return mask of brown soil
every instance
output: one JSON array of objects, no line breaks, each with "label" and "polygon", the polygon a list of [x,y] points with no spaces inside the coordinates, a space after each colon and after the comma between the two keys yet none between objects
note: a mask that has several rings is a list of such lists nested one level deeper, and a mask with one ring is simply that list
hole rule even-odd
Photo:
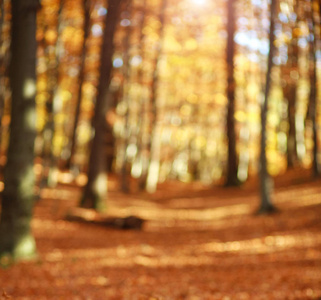
[{"label": "brown soil", "polygon": [[[67,221],[65,217],[67,213],[75,214],[80,189],[72,185],[59,185],[57,189],[43,190],[42,198],[36,207],[32,225],[40,257],[34,262],[20,263],[5,269],[0,269],[0,299],[72,299],[100,300],[109,299],[246,299],[321,299],[321,180],[309,181],[308,174],[293,172],[277,178],[273,200],[279,212],[266,216],[258,216],[254,214],[259,202],[257,183],[253,181],[240,188],[205,187],[200,184],[167,183],[161,184],[156,194],[134,193],[127,195],[120,193],[115,178],[110,183],[108,218],[120,218],[131,215],[145,219],[142,230],[122,230],[101,224]],[[82,215],[89,219],[98,218],[94,212],[81,210]]]}]

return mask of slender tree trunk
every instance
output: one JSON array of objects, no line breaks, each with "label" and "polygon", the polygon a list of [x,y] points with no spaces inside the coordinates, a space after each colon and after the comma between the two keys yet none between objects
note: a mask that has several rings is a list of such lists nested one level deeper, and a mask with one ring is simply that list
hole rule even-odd
[{"label": "slender tree trunk", "polygon": [[[296,102],[297,84],[297,80],[292,78],[291,74],[289,72],[289,82],[284,91],[288,101],[288,119],[289,129],[287,141],[287,158],[288,168],[292,168],[295,166],[295,162],[297,158],[297,153],[296,148],[297,150],[296,127],[295,121],[296,115]],[[297,38],[295,35],[295,29],[298,22],[296,21],[293,25],[294,27],[292,31],[292,40],[289,46],[288,55],[288,64],[285,66],[292,72],[297,71],[298,67],[298,49]]]},{"label": "slender tree trunk", "polygon": [[235,0],[228,0],[227,5],[227,30],[228,34],[227,45],[227,86],[228,108],[227,113],[227,126],[228,148],[228,163],[226,183],[227,186],[234,186],[240,183],[237,176],[238,168],[236,149],[235,119],[234,115],[235,111],[235,89],[234,68],[234,64],[235,44],[234,40],[235,28]]},{"label": "slender tree trunk", "polygon": [[43,167],[40,185],[40,189],[45,186],[49,186],[54,187],[57,182],[57,176],[55,176],[57,173],[56,164],[57,158],[53,150],[53,141],[55,132],[54,109],[54,101],[57,90],[59,71],[59,59],[57,54],[57,50],[59,46],[59,30],[61,27],[61,15],[63,7],[64,0],[59,0],[59,6],[57,20],[56,29],[58,33],[58,37],[54,45],[46,45],[46,53],[48,61],[48,98],[46,104],[46,115],[47,119],[42,133],[43,141],[43,151],[42,155],[43,163]]},{"label": "slender tree trunk", "polygon": [[264,99],[264,102],[261,109],[261,140],[260,163],[260,170],[261,196],[261,205],[257,213],[270,213],[276,210],[272,203],[271,198],[272,187],[273,183],[272,179],[268,173],[267,166],[266,143],[266,128],[267,122],[268,100],[271,82],[271,72],[273,64],[274,44],[273,45],[274,39],[275,18],[276,4],[276,0],[271,0],[270,15],[270,24],[269,43],[270,47],[268,57],[266,80]]},{"label": "slender tree trunk", "polygon": [[[5,77],[6,69],[7,69],[5,65],[5,53],[0,53],[0,146],[1,144],[1,134],[2,120],[4,111],[5,87]],[[4,1],[1,1],[0,6],[0,40],[2,43],[3,37],[3,27],[5,19],[4,14],[5,16]]]},{"label": "slender tree trunk", "polygon": [[78,127],[81,103],[83,93],[82,92],[83,83],[85,78],[85,65],[87,49],[86,44],[90,31],[90,0],[83,0],[84,21],[83,28],[84,35],[83,40],[83,46],[81,56],[81,60],[79,77],[78,82],[78,94],[75,113],[72,135],[70,141],[70,154],[66,164],[67,169],[70,169],[72,165],[72,161],[74,156],[74,154],[76,147],[77,127]]},{"label": "slender tree trunk", "polygon": [[157,109],[157,97],[159,78],[159,58],[161,54],[162,50],[162,42],[164,33],[165,19],[165,12],[167,5],[167,0],[162,0],[160,11],[160,22],[161,24],[159,36],[159,43],[155,59],[154,68],[153,80],[152,85],[151,98],[152,114],[154,119],[152,123],[151,143],[150,148],[150,158],[147,177],[146,180],[146,189],[150,194],[156,191],[159,176],[160,162],[161,133],[161,129],[158,120],[158,116],[159,112]]},{"label": "slender tree trunk", "polygon": [[[0,8],[1,12],[0,21],[0,40],[2,44],[0,56],[0,144],[2,147],[2,120],[4,116],[5,108],[9,98],[10,98],[9,94],[8,81],[8,66],[10,53],[9,52],[9,45],[10,41],[9,41],[7,36],[5,36],[4,27],[7,26],[10,22],[7,17],[8,11],[8,0],[2,0]],[[1,147],[0,148],[0,155],[2,154]]]},{"label": "slender tree trunk", "polygon": [[[124,148],[123,155],[121,171],[121,190],[126,193],[128,193],[130,189],[128,175],[129,175],[128,168],[127,154],[127,150],[129,143],[129,135],[130,137],[129,129],[130,107],[130,101],[128,93],[128,87],[130,80],[130,71],[131,73],[130,64],[130,40],[132,32],[132,23],[126,27],[126,33],[124,39],[124,46],[125,50],[123,56],[124,73],[123,92],[123,100],[126,105],[126,112],[124,117],[125,121],[125,129],[123,145]],[[128,13],[128,17],[130,20],[132,13],[132,2],[133,1],[129,0],[127,4],[126,12]]]},{"label": "slender tree trunk", "polygon": [[[140,112],[141,116],[139,119],[139,134],[137,143],[139,160],[141,170],[139,179],[138,184],[138,188],[141,190],[145,189],[146,181],[148,166],[148,156],[147,152],[148,148],[148,139],[149,139],[147,131],[148,123],[148,113],[147,115],[148,107],[148,99],[145,95],[143,89],[144,85],[143,80],[143,64],[141,63],[137,76],[137,82],[141,85],[141,89],[140,98],[141,96],[140,105]],[[147,0],[144,0],[142,4],[142,12],[141,21],[139,26],[140,30],[139,45],[139,51],[142,61],[144,61],[144,53],[145,35],[143,29],[146,23],[146,13],[145,9],[147,4]]]},{"label": "slender tree trunk", "polygon": [[34,201],[34,194],[35,178],[33,170],[34,150],[34,143],[36,135],[35,118],[36,73],[35,69],[36,63],[36,13],[39,6],[39,0],[17,0],[12,2],[12,32],[10,74],[10,81],[12,93],[12,101],[11,116],[9,149],[4,174],[4,183],[5,187],[2,196],[2,205],[0,227],[0,253],[10,255],[16,260],[29,259],[35,256],[36,248],[35,242],[31,232],[30,223],[32,216]]},{"label": "slender tree trunk", "polygon": [[287,158],[288,168],[293,168],[295,165],[295,163],[297,155],[296,151],[297,147],[296,136],[295,113],[296,113],[295,109],[296,97],[296,85],[295,83],[291,83],[289,88],[288,95],[289,99],[288,100],[288,120],[289,128],[287,142]]},{"label": "slender tree trunk", "polygon": [[314,143],[313,149],[312,168],[314,177],[318,177],[320,174],[317,157],[318,153],[317,127],[317,120],[316,122],[317,116],[316,102],[317,94],[317,61],[316,57],[317,43],[317,36],[316,32],[313,5],[313,0],[310,0],[310,18],[309,27],[311,36],[313,36],[313,40],[310,41],[310,87],[309,112],[309,118],[311,119],[313,136],[313,145]]},{"label": "slender tree trunk", "polygon": [[98,87],[97,96],[93,120],[94,137],[91,145],[87,177],[88,175],[88,181],[84,190],[80,205],[83,207],[93,208],[99,210],[105,210],[105,202],[107,195],[106,157],[104,151],[104,138],[106,125],[105,124],[105,117],[107,104],[106,102],[112,68],[113,42],[113,39],[116,27],[121,0],[110,0],[108,4],[108,13],[106,17],[103,39],[101,50],[100,79]]}]

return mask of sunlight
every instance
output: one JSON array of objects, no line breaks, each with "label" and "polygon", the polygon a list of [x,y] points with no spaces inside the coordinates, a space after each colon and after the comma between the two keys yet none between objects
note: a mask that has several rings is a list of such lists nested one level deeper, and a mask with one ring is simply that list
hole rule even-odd
[{"label": "sunlight", "polygon": [[206,252],[227,253],[231,253],[236,252],[248,254],[267,253],[271,253],[288,249],[296,247],[297,248],[314,247],[320,245],[321,241],[321,234],[314,235],[307,233],[304,234],[288,235],[268,236],[264,238],[257,238],[246,240],[239,241],[221,242],[216,241],[204,244],[200,246],[201,253]]},{"label": "sunlight", "polygon": [[30,234],[25,234],[19,239],[17,244],[15,247],[14,252],[13,254],[15,258],[20,259],[29,259],[35,258],[35,252],[36,250],[35,241],[32,235]]},{"label": "sunlight", "polygon": [[[289,189],[287,188],[281,191],[278,191],[277,203],[286,203],[291,207],[300,207],[307,206],[316,205],[321,203],[320,192],[320,188],[318,187],[311,187],[309,188],[305,188],[304,190],[296,188],[295,188],[291,191],[289,196]],[[299,198],[300,201],[298,201],[298,196]]]},{"label": "sunlight", "polygon": [[190,0],[194,5],[203,6],[206,2],[206,0]]},{"label": "sunlight", "polygon": [[104,196],[107,192],[107,177],[105,173],[103,172],[101,172],[97,177],[94,182],[94,189],[97,194],[100,195]]},{"label": "sunlight", "polygon": [[27,99],[29,99],[35,96],[36,92],[36,83],[34,79],[32,78],[27,78],[24,83],[23,88],[23,97]]},{"label": "sunlight", "polygon": [[132,206],[124,208],[114,207],[109,207],[109,212],[120,216],[135,215],[147,220],[155,219],[162,220],[193,220],[195,221],[200,220],[204,221],[213,220],[218,220],[229,217],[250,214],[252,210],[251,204],[238,204],[236,205],[230,205],[225,207],[221,207],[211,208],[201,210],[197,209],[177,209],[175,210],[163,208],[161,209],[157,208]]},{"label": "sunlight", "polygon": [[71,182],[75,179],[74,178],[73,174],[72,174],[68,172],[59,172],[58,175],[58,181],[62,183],[66,184],[73,183]]},{"label": "sunlight", "polygon": [[34,177],[33,166],[27,166],[22,175],[22,179],[20,184],[17,188],[19,189],[22,194],[27,195],[32,195],[33,193],[32,189],[29,188],[31,187],[34,182]]},{"label": "sunlight", "polygon": [[73,191],[66,189],[57,189],[43,188],[41,191],[41,198],[44,198],[56,200],[70,200],[75,199],[76,196],[75,191]]},{"label": "sunlight", "polygon": [[24,117],[24,124],[25,128],[33,130],[35,130],[36,124],[35,119],[36,121],[36,110],[33,108],[28,108]]},{"label": "sunlight", "polygon": [[85,186],[88,180],[87,175],[83,173],[82,173],[78,175],[76,179],[76,181],[77,185],[81,186]]},{"label": "sunlight", "polygon": [[[321,234],[316,235],[305,233],[306,234],[287,235],[267,236],[264,238],[257,238],[246,240],[224,242],[216,241],[200,245],[195,247],[195,245],[185,246],[183,251],[179,248],[173,248],[171,255],[167,255],[158,249],[149,245],[121,246],[112,247],[107,249],[94,248],[82,249],[72,249],[63,252],[59,249],[55,249],[45,255],[45,260],[49,262],[61,262],[71,260],[76,257],[82,261],[96,259],[100,266],[117,267],[131,267],[139,265],[154,268],[174,266],[176,267],[197,266],[213,264],[217,259],[210,254],[217,253],[255,255],[259,254],[278,253],[288,249],[303,249],[307,247],[318,247],[321,242]],[[315,258],[320,258],[321,253],[318,251],[310,251],[309,256]],[[224,263],[220,258],[219,260],[220,264]]]}]

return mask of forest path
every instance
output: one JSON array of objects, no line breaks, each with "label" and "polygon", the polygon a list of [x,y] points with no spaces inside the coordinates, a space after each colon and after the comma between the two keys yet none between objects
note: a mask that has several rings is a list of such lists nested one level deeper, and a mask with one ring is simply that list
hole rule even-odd
[{"label": "forest path", "polygon": [[312,181],[308,180],[308,171],[299,173],[294,171],[276,178],[273,200],[280,211],[270,216],[256,216],[254,213],[258,206],[258,187],[254,179],[241,188],[205,187],[198,183],[186,184],[175,182],[161,184],[156,194],[134,193],[127,195],[119,193],[116,178],[111,178],[108,205],[108,215],[118,217],[133,215],[146,219],[142,230],[119,230],[107,227],[68,221],[64,219],[68,211],[74,210],[81,190],[72,185],[59,185],[57,189],[45,190],[35,210],[35,216],[32,224],[40,256],[37,261],[15,265],[7,269],[0,269],[0,288],[14,299],[194,299],[321,299],[321,180]]}]

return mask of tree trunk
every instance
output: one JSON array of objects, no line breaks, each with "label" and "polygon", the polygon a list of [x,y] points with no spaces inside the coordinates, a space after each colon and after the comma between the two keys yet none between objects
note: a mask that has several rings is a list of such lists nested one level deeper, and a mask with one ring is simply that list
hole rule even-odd
[{"label": "tree trunk", "polygon": [[[167,0],[162,0],[160,11],[160,15],[159,19],[161,24],[159,35],[159,44],[157,50],[156,57],[154,63],[154,69],[152,85],[151,98],[152,113],[153,119],[151,123],[152,127],[150,142],[150,158],[146,180],[146,190],[150,193],[156,192],[159,176],[160,162],[160,158],[161,136],[160,138],[161,130],[160,125],[158,121],[158,116],[159,112],[157,106],[157,97],[159,78],[159,58],[161,54],[162,50],[162,42],[164,33],[165,19],[165,12],[167,5]],[[144,174],[141,175],[145,176]]]},{"label": "tree trunk", "polygon": [[101,50],[100,79],[98,87],[95,109],[92,124],[93,122],[94,136],[91,146],[87,177],[88,175],[88,180],[84,190],[80,205],[83,207],[92,208],[99,210],[105,210],[105,200],[107,196],[106,156],[104,150],[104,138],[106,126],[106,122],[105,117],[107,104],[106,102],[112,68],[113,42],[114,35],[118,18],[118,13],[121,2],[121,0],[110,0],[108,6],[108,13],[106,17],[103,39]]},{"label": "tree trunk", "polygon": [[288,74],[289,78],[289,82],[284,90],[288,103],[288,120],[289,128],[287,142],[287,158],[288,168],[292,168],[295,166],[295,162],[297,158],[297,153],[296,148],[297,150],[296,127],[295,121],[296,115],[296,103],[297,83],[297,79],[291,77],[291,72],[298,71],[298,40],[295,34],[295,29],[299,21],[296,21],[293,25],[294,27],[292,31],[292,40],[289,46],[288,51],[288,62],[285,68],[289,69]]},{"label": "tree trunk", "polygon": [[[124,193],[128,193],[130,190],[129,184],[130,186],[128,175],[129,177],[128,166],[127,153],[127,149],[129,144],[130,130],[129,126],[130,112],[130,101],[128,93],[129,89],[127,88],[130,83],[130,75],[131,71],[130,64],[130,40],[132,33],[132,23],[126,27],[126,33],[124,39],[123,68],[124,72],[123,91],[123,100],[126,106],[126,112],[124,117],[125,121],[125,130],[123,142],[123,154],[121,170],[120,174],[121,174],[120,180],[121,182],[121,189]],[[129,0],[127,4],[126,12],[128,15],[129,20],[132,15],[132,4]]]},{"label": "tree trunk", "polygon": [[273,182],[272,179],[268,173],[267,167],[266,144],[266,129],[267,121],[268,99],[270,89],[271,81],[271,72],[273,64],[272,58],[273,60],[274,44],[274,36],[275,20],[276,0],[271,0],[270,15],[270,24],[269,43],[270,47],[269,51],[268,58],[265,89],[264,102],[261,109],[261,140],[260,163],[260,170],[261,196],[261,205],[258,211],[260,214],[275,212],[275,208],[271,201],[271,195]]},{"label": "tree trunk", "polygon": [[288,94],[288,120],[289,128],[287,142],[287,160],[288,168],[294,168],[297,155],[296,148],[297,150],[296,133],[295,116],[296,110],[295,112],[296,96],[296,83],[290,83]]},{"label": "tree trunk", "polygon": [[310,91],[309,108],[308,107],[309,114],[309,119],[311,119],[313,136],[313,142],[314,146],[313,147],[312,168],[314,177],[318,177],[320,174],[317,157],[318,153],[317,127],[317,120],[316,122],[317,116],[316,102],[317,92],[317,59],[316,59],[317,41],[316,26],[314,18],[313,1],[314,0],[310,0],[310,18],[309,27],[311,36],[313,36],[313,40],[310,41]]},{"label": "tree trunk", "polygon": [[228,186],[235,186],[240,183],[237,176],[238,168],[236,149],[235,119],[234,117],[235,109],[235,90],[234,67],[234,62],[235,44],[234,40],[235,28],[235,0],[228,0],[227,7],[227,30],[228,34],[227,45],[227,95],[228,99],[227,122],[228,151],[228,162],[226,184]]},{"label": "tree trunk", "polygon": [[1,144],[0,151],[0,155],[2,155],[3,146],[2,143],[2,137],[3,133],[2,122],[5,112],[5,109],[7,105],[10,95],[8,84],[9,86],[8,79],[8,66],[10,58],[9,48],[8,44],[10,43],[6,32],[4,32],[4,27],[9,26],[10,21],[7,16],[10,12],[8,10],[8,0],[4,0],[1,2],[0,30],[0,40],[2,44],[2,48],[0,56],[0,146]]},{"label": "tree trunk", "polygon": [[42,133],[43,139],[43,151],[42,155],[43,163],[42,176],[40,184],[40,190],[45,186],[55,187],[57,183],[57,156],[53,150],[53,141],[55,132],[54,107],[55,96],[57,92],[58,79],[59,75],[59,58],[57,54],[58,52],[57,50],[59,46],[59,33],[61,26],[61,15],[64,3],[64,0],[60,0],[57,18],[56,28],[55,28],[58,34],[58,37],[54,45],[46,44],[46,54],[48,61],[48,88],[47,92],[48,94],[48,98],[46,102],[46,116],[47,120]]},{"label": "tree trunk", "polygon": [[[2,120],[4,112],[5,92],[5,75],[6,69],[5,62],[5,53],[0,53],[0,144],[1,146],[1,141],[2,133],[1,135]],[[3,37],[3,27],[5,19],[4,15],[5,13],[4,5],[4,1],[1,1],[0,4],[0,40],[2,43]]]},{"label": "tree trunk", "polygon": [[10,74],[10,81],[12,93],[12,106],[11,110],[10,139],[6,166],[4,172],[4,183],[5,187],[2,196],[2,205],[0,227],[0,253],[10,255],[16,260],[29,259],[35,256],[36,248],[35,242],[31,232],[30,223],[32,216],[34,201],[34,191],[35,181],[33,169],[34,153],[34,143],[36,135],[35,117],[36,71],[35,73],[36,58],[36,11],[40,4],[38,0],[17,0],[12,2],[12,32]]},{"label": "tree trunk", "polygon": [[83,30],[84,34],[83,41],[83,47],[81,55],[81,60],[79,76],[78,83],[78,94],[75,113],[73,128],[71,138],[69,142],[71,147],[69,147],[70,151],[69,157],[66,163],[66,168],[69,169],[71,168],[75,150],[76,146],[77,129],[78,125],[81,105],[82,95],[82,88],[85,77],[85,65],[87,49],[86,44],[90,31],[90,2],[87,0],[82,1],[83,5],[84,19]]},{"label": "tree trunk", "polygon": [[[149,135],[147,131],[148,123],[148,99],[145,95],[143,89],[144,85],[143,74],[143,64],[141,63],[137,76],[137,82],[141,85],[140,102],[140,116],[138,125],[139,127],[139,132],[137,145],[138,151],[138,158],[140,166],[140,175],[138,185],[139,190],[145,190],[146,181],[148,166],[148,145]],[[145,34],[143,30],[145,26],[146,22],[146,10],[147,0],[144,0],[142,4],[142,14],[139,26],[140,31],[139,44],[139,54],[141,57],[142,61],[144,61]]]}]

